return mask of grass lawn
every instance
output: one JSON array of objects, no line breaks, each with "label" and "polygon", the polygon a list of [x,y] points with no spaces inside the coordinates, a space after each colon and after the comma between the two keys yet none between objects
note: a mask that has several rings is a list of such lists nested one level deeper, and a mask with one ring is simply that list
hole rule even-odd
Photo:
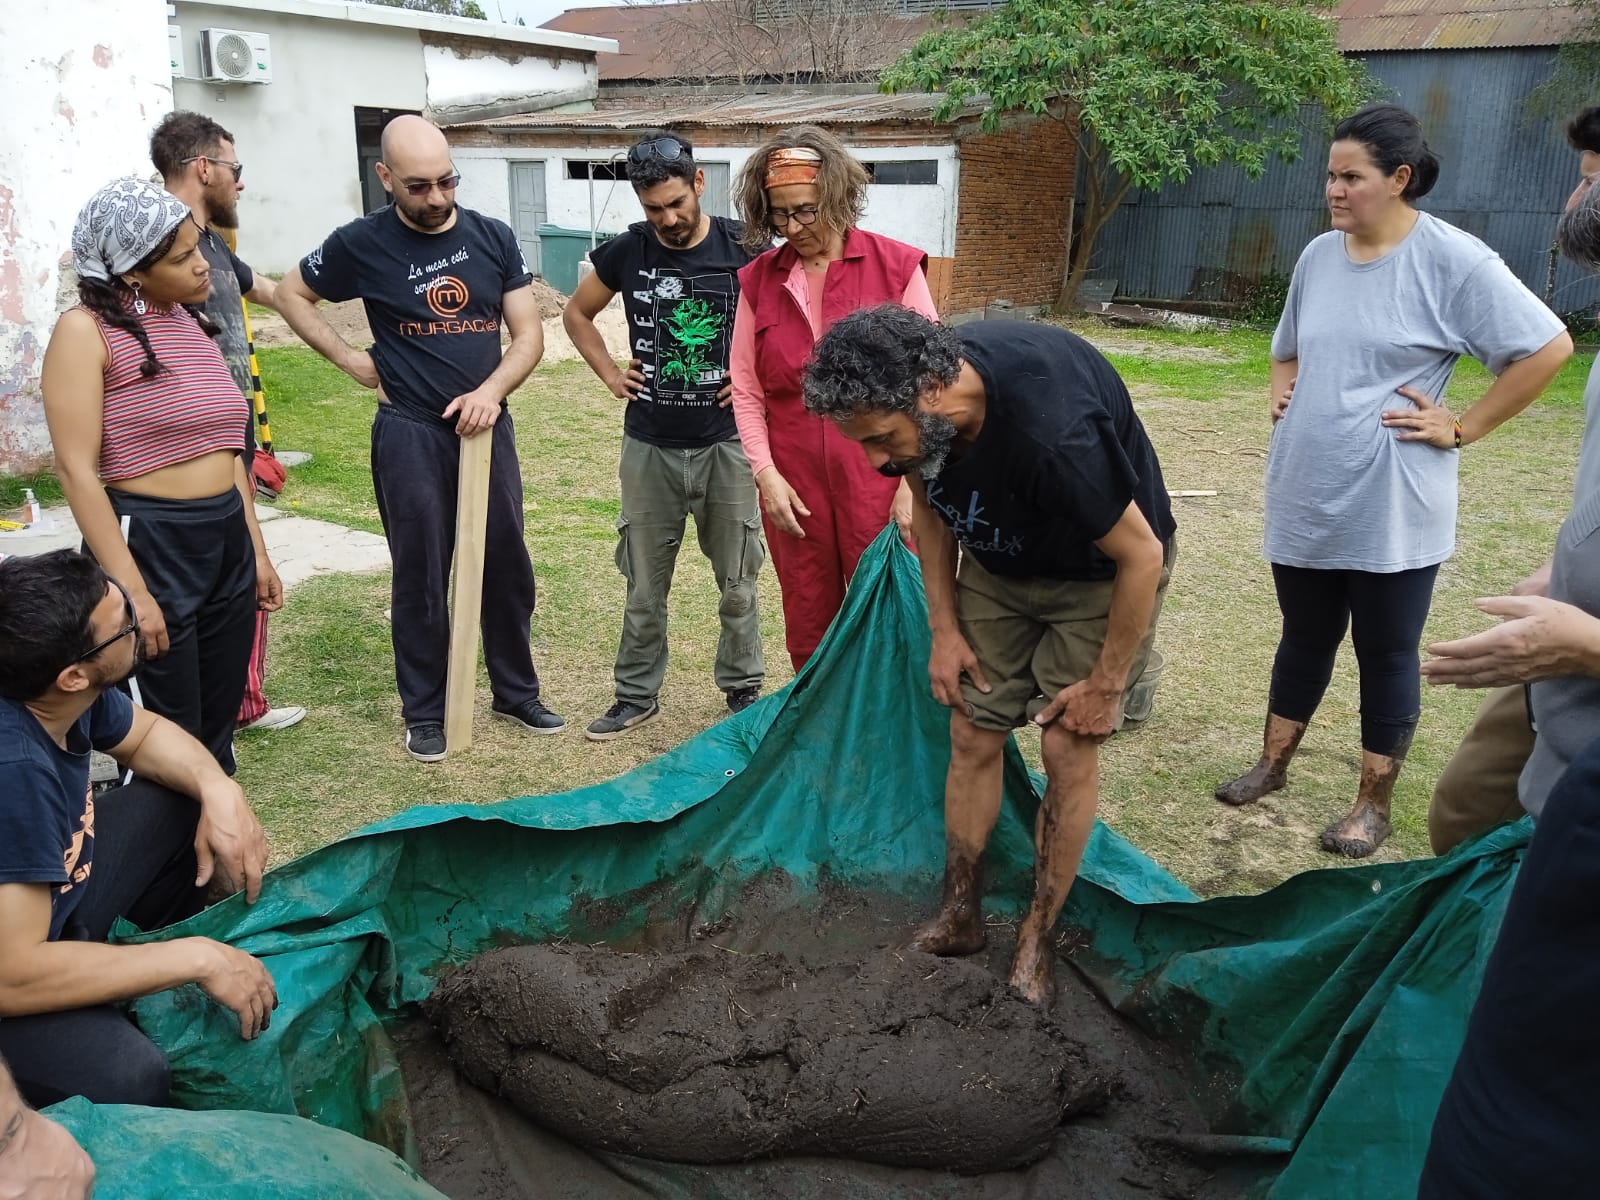
[{"label": "grass lawn", "polygon": [[[708,565],[692,546],[680,559],[672,609],[672,665],[662,697],[664,717],[632,737],[602,746],[583,741],[580,727],[607,706],[624,585],[613,564],[619,405],[580,362],[543,369],[512,400],[523,464],[528,533],[541,593],[534,625],[535,655],[551,703],[572,725],[562,737],[535,738],[480,718],[476,747],[435,767],[413,764],[401,751],[383,576],[323,578],[299,587],[273,625],[267,690],[275,702],[308,705],[309,719],[293,731],[240,738],[241,775],[283,860],[415,803],[490,802],[506,796],[560,791],[620,774],[705,728],[725,711],[709,676],[717,632],[716,593]],[[1094,327],[1081,330],[1104,349],[1127,380],[1172,489],[1216,489],[1217,497],[1175,499],[1181,549],[1160,639],[1168,662],[1156,713],[1146,729],[1111,740],[1104,753],[1102,817],[1202,894],[1259,890],[1299,871],[1334,863],[1316,848],[1316,833],[1345,812],[1356,787],[1359,760],[1356,676],[1348,647],[1286,789],[1243,812],[1212,800],[1213,784],[1251,765],[1257,752],[1278,619],[1268,570],[1260,555],[1266,420],[1267,336],[1256,332],[1192,335]],[[1442,568],[1426,639],[1457,636],[1485,626],[1471,599],[1500,593],[1544,560],[1567,508],[1582,422],[1581,397],[1590,358],[1578,356],[1540,403],[1464,456],[1458,554]],[[378,529],[367,464],[371,398],[307,350],[284,348],[260,355],[274,433],[281,448],[313,451],[316,461],[294,471],[283,505],[301,514]],[[1395,795],[1396,831],[1379,858],[1427,855],[1426,808],[1431,787],[1474,713],[1479,695],[1428,690],[1421,727]],[[771,687],[788,680],[775,577],[767,572],[762,597]],[[1467,404],[1487,386],[1483,369],[1464,362],[1449,395]],[[1036,761],[1038,737],[1022,733],[1023,752]],[[487,681],[479,680],[480,717],[488,711]],[[37,483],[46,500],[60,491],[46,478]],[[0,484],[0,504],[21,483]]]}]

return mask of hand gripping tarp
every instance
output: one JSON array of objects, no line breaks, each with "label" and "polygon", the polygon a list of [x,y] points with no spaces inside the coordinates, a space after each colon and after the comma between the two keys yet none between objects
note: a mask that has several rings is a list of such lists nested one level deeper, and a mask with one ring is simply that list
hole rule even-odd
[{"label": "hand gripping tarp", "polygon": [[[438,968],[512,941],[617,938],[696,903],[715,913],[753,876],[779,868],[805,887],[827,878],[935,902],[943,859],[942,792],[948,752],[948,713],[930,698],[926,672],[929,638],[917,565],[887,530],[866,556],[822,651],[789,687],[612,783],[493,805],[415,808],[274,871],[253,908],[237,897],[153,938],[200,934],[222,939],[265,959],[283,1002],[266,1035],[241,1043],[234,1018],[190,986],[138,1001],[136,1019],[172,1057],[177,1098],[188,1107],[296,1113],[412,1155],[415,1145],[398,1065],[383,1022],[429,995]],[[1525,824],[1504,827],[1444,859],[1306,873],[1262,895],[1201,901],[1110,829],[1097,827],[1062,922],[1087,929],[1091,946],[1074,957],[1113,1006],[1157,1036],[1179,1042],[1191,1053],[1218,1152],[1254,1156],[1282,1168],[1261,1193],[1285,1200],[1373,1200],[1414,1195],[1433,1114],[1464,1033],[1466,1017],[1528,834]],[[990,847],[991,910],[1017,911],[1030,896],[1035,785],[1013,745],[1007,751],[1004,807]],[[102,1128],[101,1153],[143,1155],[152,1133],[131,1123],[123,1144]],[[1162,737],[1159,716],[1139,737]]]}]

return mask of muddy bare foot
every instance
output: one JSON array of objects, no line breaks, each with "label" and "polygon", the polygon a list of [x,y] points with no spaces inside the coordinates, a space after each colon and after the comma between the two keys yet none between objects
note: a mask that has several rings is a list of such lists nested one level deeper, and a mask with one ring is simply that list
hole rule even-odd
[{"label": "muddy bare foot", "polygon": [[1369,803],[1359,801],[1354,811],[1341,822],[1331,826],[1321,834],[1321,847],[1326,851],[1357,859],[1371,856],[1391,832],[1389,817]]},{"label": "muddy bare foot", "polygon": [[1286,772],[1275,768],[1265,759],[1261,759],[1248,773],[1218,785],[1213,792],[1218,800],[1233,806],[1242,806],[1254,802],[1270,792],[1281,789],[1286,784]]},{"label": "muddy bare foot", "polygon": [[1019,942],[1008,982],[1011,988],[1036,1007],[1047,1010],[1053,1005],[1056,994],[1053,948],[1048,940]]},{"label": "muddy bare foot", "polygon": [[980,913],[967,909],[953,911],[943,908],[937,916],[914,931],[904,944],[903,948],[943,956],[961,956],[974,954],[986,946],[986,934]]}]

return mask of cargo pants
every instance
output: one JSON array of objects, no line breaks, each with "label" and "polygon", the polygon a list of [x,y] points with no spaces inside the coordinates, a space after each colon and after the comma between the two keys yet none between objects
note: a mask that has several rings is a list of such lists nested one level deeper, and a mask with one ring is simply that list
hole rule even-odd
[{"label": "cargo pants", "polygon": [[713,680],[722,691],[762,686],[765,674],[756,578],[765,558],[757,493],[749,463],[737,438],[691,449],[661,447],[624,435],[619,470],[622,511],[618,524],[617,565],[627,584],[627,597],[615,669],[616,699],[644,706],[656,698],[664,680],[668,658],[668,597],[688,515],[693,515],[700,549],[711,563],[720,591],[720,631]]}]

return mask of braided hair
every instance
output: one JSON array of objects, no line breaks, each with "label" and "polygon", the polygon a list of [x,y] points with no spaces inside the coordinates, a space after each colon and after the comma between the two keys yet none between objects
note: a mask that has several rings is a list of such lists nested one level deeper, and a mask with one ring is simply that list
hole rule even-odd
[{"label": "braided hair", "polygon": [[[156,355],[141,320],[128,310],[127,297],[133,292],[120,278],[104,279],[81,277],[78,284],[79,303],[107,325],[130,334],[144,350],[145,359],[140,368],[140,375],[148,380],[166,369]],[[179,226],[166,235],[132,270],[146,271],[152,268],[169,253],[176,238]],[[204,332],[215,339],[221,329],[195,305],[182,305]]]}]

